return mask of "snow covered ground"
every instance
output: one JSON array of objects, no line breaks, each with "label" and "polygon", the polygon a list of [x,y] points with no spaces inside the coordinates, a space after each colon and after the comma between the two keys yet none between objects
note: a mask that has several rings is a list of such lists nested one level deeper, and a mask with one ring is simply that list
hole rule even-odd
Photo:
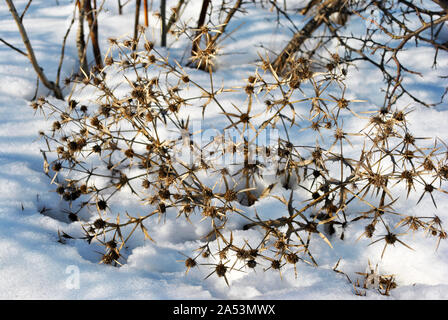
[{"label": "snow covered ground", "polygon": [[[442,241],[437,251],[435,240],[420,233],[406,236],[414,251],[398,245],[387,249],[384,259],[380,259],[382,244],[369,246],[370,239],[356,241],[362,231],[347,229],[345,240],[331,239],[334,248],[330,250],[324,242],[318,243],[314,249],[318,254],[319,267],[298,264],[298,278],[291,267],[282,271],[282,280],[274,270],[263,271],[262,266],[254,272],[236,272],[229,276],[230,287],[221,279],[211,278],[203,280],[211,271],[208,265],[193,268],[186,276],[182,253],[188,254],[198,247],[198,237],[206,231],[204,225],[192,225],[180,219],[172,219],[149,226],[150,233],[157,243],[135,239],[130,248],[126,263],[119,268],[99,264],[102,248],[79,240],[67,240],[65,244],[59,243],[58,230],[74,236],[81,234],[79,222],[71,223],[61,218],[64,204],[43,172],[43,162],[40,149],[44,147],[38,136],[39,130],[48,129],[49,123],[41,114],[33,112],[28,103],[35,93],[36,77],[26,58],[0,43],[0,299],[295,299],[448,299],[448,244]],[[291,36],[286,20],[277,28],[272,28],[277,17],[275,13],[257,8],[249,15],[237,14],[229,29],[245,24],[222,43],[223,55],[219,57],[216,79],[226,80],[226,85],[244,85],[244,80],[254,71],[257,52],[264,53],[258,45],[279,50]],[[73,13],[73,2],[66,0],[37,0],[32,2],[24,21],[39,62],[51,79],[55,77],[59,59],[61,43]],[[438,70],[431,69],[432,57],[426,48],[417,48],[406,52],[416,68],[425,71],[425,79],[410,78],[409,82],[420,96],[437,102],[448,81],[437,77],[448,70],[448,56],[440,52]],[[396,274],[398,288],[392,290],[390,298],[368,289],[366,297],[354,296],[352,287],[343,275],[334,272],[332,268],[341,257],[340,268],[353,279],[359,277],[354,272],[365,272],[369,258],[373,264],[378,264],[382,274]],[[358,70],[352,69],[346,83],[349,89],[347,96],[367,101],[359,104],[359,110],[373,110],[383,102],[380,92],[383,80],[371,66],[360,64]],[[411,127],[416,136],[436,137],[448,142],[448,106],[446,102],[430,110],[402,99],[402,107],[409,103],[414,111],[410,116]],[[102,48],[107,48],[107,37],[131,36],[133,25],[133,5],[126,5],[123,16],[117,15],[116,1],[106,1],[105,10],[101,13],[99,21]],[[443,221],[448,219],[448,196],[437,194],[437,210],[428,196],[417,205],[419,193],[406,200],[404,196],[397,204],[396,211],[405,210],[409,213],[423,212],[427,215],[438,214]],[[0,6],[0,37],[17,47],[23,48],[20,36],[4,2]],[[66,56],[62,70],[63,78],[70,75],[76,66],[75,25],[67,41]],[[264,199],[254,204],[261,215],[269,215],[275,206],[276,199]],[[187,43],[169,38],[169,53],[182,58]],[[192,0],[182,18],[196,20],[201,2]],[[150,17],[150,26],[146,35],[158,42],[158,24],[156,18]],[[256,230],[234,231],[235,241],[249,238]],[[125,193],[118,200],[130,210],[139,208],[140,204],[127,202]],[[192,76],[199,81],[208,82],[202,71],[192,71]],[[349,129],[361,127],[355,120],[344,125]],[[19,13],[28,2],[15,0]],[[47,95],[47,90],[40,85],[38,95]],[[158,1],[154,1],[153,7],[158,9]]]}]

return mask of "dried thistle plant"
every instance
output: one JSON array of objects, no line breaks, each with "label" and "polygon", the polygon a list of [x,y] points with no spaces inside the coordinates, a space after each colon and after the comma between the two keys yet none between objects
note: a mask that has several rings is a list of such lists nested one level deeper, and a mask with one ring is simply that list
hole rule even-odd
[{"label": "dried thistle plant", "polygon": [[[91,212],[96,218],[82,222],[85,241],[102,244],[106,248],[100,262],[118,266],[126,261],[124,249],[135,234],[141,232],[146,239],[153,240],[147,225],[163,220],[169,215],[191,221],[192,216],[199,216],[210,223],[210,232],[203,239],[196,256],[183,259],[187,272],[199,265],[211,265],[213,269],[209,276],[217,276],[229,284],[227,276],[230,272],[255,270],[261,265],[280,274],[285,265],[298,266],[301,262],[317,266],[317,254],[311,245],[322,240],[331,251],[333,237],[337,230],[342,240],[349,225],[356,223],[366,227],[362,236],[383,244],[382,257],[387,246],[399,243],[410,248],[401,238],[407,232],[421,230],[439,242],[447,237],[439,217],[413,216],[393,210],[399,194],[404,189],[407,195],[422,192],[420,200],[429,196],[436,205],[434,194],[447,192],[442,188],[448,178],[447,146],[436,140],[432,148],[418,146],[421,138],[413,136],[408,126],[406,109],[381,109],[366,115],[355,111],[356,100],[346,99],[343,71],[335,66],[338,60],[325,71],[317,73],[311,71],[309,59],[289,58],[290,69],[283,76],[278,75],[267,58],[262,60],[259,68],[238,88],[217,88],[213,83],[213,70],[209,67],[210,81],[209,87],[200,84],[179,65],[160,54],[142,33],[140,38],[142,50],[133,50],[135,43],[131,40],[110,39],[111,46],[102,69],[93,70],[81,80],[74,80],[78,90],[93,90],[98,98],[87,105],[71,99],[64,108],[42,98],[32,106],[41,109],[54,123],[42,136],[48,148],[43,150],[46,171],[61,198],[70,204],[70,220],[77,221],[81,212]],[[206,117],[210,106],[217,107],[225,124],[220,134],[205,143],[197,139],[186,110],[195,107]],[[136,201],[141,203],[145,214],[125,212],[126,218],[120,217],[111,205],[114,195],[127,188]],[[258,239],[237,244],[227,223],[233,216],[242,217],[246,222],[242,230],[257,228],[261,233]],[[260,217],[253,205],[262,198],[273,198],[277,203],[276,210],[281,217]],[[345,116],[358,117],[366,126],[358,132],[348,132],[342,124]],[[222,102],[228,93],[236,91],[245,96],[245,103],[225,108]],[[120,71],[127,90],[118,89],[108,82],[106,75]],[[301,141],[305,133],[316,137],[315,144],[304,145]],[[275,131],[276,136],[267,143],[260,143],[258,138]],[[210,65],[210,59],[197,54],[198,64]],[[356,154],[350,146],[355,138],[362,147]],[[389,293],[393,281],[385,279],[383,291]],[[299,112],[299,106],[306,106],[309,112]],[[254,107],[264,100],[263,109]],[[408,228],[403,232],[394,232],[398,228]],[[200,35],[208,38],[209,32],[204,31]],[[192,97],[190,91],[201,93]],[[171,133],[167,138],[167,127]]]}]

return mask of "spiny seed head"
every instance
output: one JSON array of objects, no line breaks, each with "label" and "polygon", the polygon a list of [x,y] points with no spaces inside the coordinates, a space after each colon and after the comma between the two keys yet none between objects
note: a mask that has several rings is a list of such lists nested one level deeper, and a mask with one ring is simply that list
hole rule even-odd
[{"label": "spiny seed head", "polygon": [[55,162],[52,167],[52,170],[56,172],[59,172],[61,170],[62,166],[60,162]]},{"label": "spiny seed head", "polygon": [[381,187],[385,185],[387,180],[387,178],[379,174],[374,173],[374,174],[371,175],[368,180],[370,181],[368,182],[376,187]]},{"label": "spiny seed head", "polygon": [[148,189],[150,187],[150,183],[148,179],[144,179],[142,182],[142,187],[146,189]]},{"label": "spiny seed head", "polygon": [[273,260],[271,263],[271,268],[275,270],[279,270],[281,268],[281,264],[280,260]]},{"label": "spiny seed head", "polygon": [[250,248],[249,253],[251,257],[256,258],[258,255],[258,249],[251,249]]},{"label": "spiny seed head", "polygon": [[69,201],[71,200],[71,196],[70,192],[64,192],[63,197],[63,198],[65,201]]},{"label": "spiny seed head", "polygon": [[375,230],[375,226],[373,224],[369,224],[365,227],[365,231],[367,238],[371,238],[373,235]]},{"label": "spiny seed head", "polygon": [[176,200],[180,200],[183,196],[181,194],[175,193],[176,194],[172,194],[173,198]]},{"label": "spiny seed head", "polygon": [[213,192],[210,188],[206,187],[205,187],[203,191],[204,192],[204,196],[207,198],[212,198],[214,196]]},{"label": "spiny seed head", "polygon": [[428,158],[426,158],[423,163],[423,166],[426,171],[431,171],[435,169],[435,167],[432,161]]},{"label": "spiny seed head", "polygon": [[167,189],[161,189],[159,192],[159,196],[160,198],[166,200],[164,199],[169,199],[171,194],[170,195],[170,191]]},{"label": "spiny seed head", "polygon": [[385,237],[385,240],[387,244],[394,244],[397,240],[397,236],[394,234],[389,232]]},{"label": "spiny seed head", "polygon": [[98,127],[100,126],[100,122],[98,118],[99,117],[92,117],[90,120],[90,124],[93,126]]},{"label": "spiny seed head", "polygon": [[65,191],[65,188],[63,186],[59,186],[56,188],[56,192],[61,195],[63,195]]},{"label": "spiny seed head", "polygon": [[212,206],[207,206],[203,211],[203,215],[206,217],[215,218],[217,215],[217,211],[216,207]]},{"label": "spiny seed head", "polygon": [[315,191],[317,192],[313,192],[312,194],[312,198],[315,200],[318,199],[321,195],[320,196],[319,192]]},{"label": "spiny seed head", "polygon": [[254,92],[254,86],[250,84],[245,87],[245,92],[248,94],[253,94]]},{"label": "spiny seed head", "polygon": [[106,57],[105,61],[105,65],[107,66],[111,66],[114,62],[114,60],[111,56],[107,56],[109,57]]},{"label": "spiny seed head", "polygon": [[338,207],[332,203],[331,203],[327,205],[326,208],[327,212],[330,213],[334,214],[335,213],[338,211]]},{"label": "spiny seed head", "polygon": [[312,155],[313,159],[318,160],[322,158],[322,150],[320,148],[316,148],[312,153]]},{"label": "spiny seed head", "polygon": [[93,76],[92,81],[95,86],[99,86],[102,82],[102,81],[101,79],[97,77],[94,77]]},{"label": "spiny seed head", "polygon": [[219,252],[219,255],[220,259],[224,260],[227,259],[227,250],[223,250]]},{"label": "spiny seed head", "polygon": [[195,260],[191,258],[187,258],[185,261],[185,265],[187,268],[191,268],[196,266],[197,264]]},{"label": "spiny seed head", "polygon": [[111,116],[110,115],[111,108],[110,107],[105,105],[101,105],[99,109],[99,113],[104,116],[107,117]]},{"label": "spiny seed head", "polygon": [[370,118],[370,122],[373,124],[380,125],[384,124],[384,120],[380,117],[382,116],[373,116]]},{"label": "spiny seed head", "polygon": [[384,107],[382,108],[381,108],[379,112],[380,114],[380,115],[384,116],[388,114],[389,114],[389,112],[388,108]]},{"label": "spiny seed head", "polygon": [[434,187],[430,184],[426,184],[428,185],[425,185],[425,191],[431,193],[434,191]]},{"label": "spiny seed head", "polygon": [[231,202],[237,200],[237,193],[233,190],[227,190],[224,195],[225,200],[229,202]]},{"label": "spiny seed head", "polygon": [[34,110],[37,110],[39,108],[39,104],[37,102],[33,101],[30,105]]},{"label": "spiny seed head", "polygon": [[70,110],[71,110],[75,109],[78,103],[78,102],[74,100],[70,100],[68,104]]},{"label": "spiny seed head", "polygon": [[105,264],[111,264],[113,261],[112,257],[108,254],[104,254],[106,255],[103,255],[101,262]]},{"label": "spiny seed head", "polygon": [[57,130],[61,129],[61,125],[59,121],[54,121],[52,127],[53,131],[57,131]]},{"label": "spiny seed head", "polygon": [[78,150],[78,144],[74,141],[70,141],[67,146],[69,150],[73,152]]},{"label": "spiny seed head", "polygon": [[248,251],[244,249],[238,249],[236,253],[237,258],[243,260],[244,260],[250,257],[250,255]]},{"label": "spiny seed head", "polygon": [[403,153],[403,157],[408,160],[410,160],[414,158],[414,152],[411,150],[407,150]]},{"label": "spiny seed head", "polygon": [[340,140],[344,138],[345,134],[341,128],[337,128],[335,131],[334,136],[336,140]]},{"label": "spiny seed head", "polygon": [[171,112],[176,113],[178,112],[180,108],[180,104],[172,103],[168,105],[168,108]]},{"label": "spiny seed head", "polygon": [[438,171],[439,175],[445,179],[448,179],[448,165],[444,165],[440,167]]},{"label": "spiny seed head", "polygon": [[152,166],[151,161],[149,158],[142,158],[140,164],[140,168],[144,168],[147,169],[151,167]]},{"label": "spiny seed head", "polygon": [[181,80],[185,83],[191,82],[190,81],[190,79],[187,75],[183,75],[181,78]]},{"label": "spiny seed head", "polygon": [[415,143],[415,139],[411,134],[407,133],[406,133],[404,137],[404,142],[408,144],[413,144]]},{"label": "spiny seed head", "polygon": [[403,179],[410,181],[412,181],[413,177],[413,176],[412,172],[408,170],[404,170],[401,174],[400,177]]},{"label": "spiny seed head", "polygon": [[136,99],[140,101],[144,100],[145,96],[145,92],[143,88],[138,87],[134,89],[133,89],[131,93],[131,96]]},{"label": "spiny seed head", "polygon": [[127,158],[133,158],[135,154],[133,149],[129,148],[131,149],[127,149],[124,153]]},{"label": "spiny seed head", "polygon": [[244,123],[245,123],[249,122],[250,118],[249,114],[248,113],[244,113],[240,115],[240,121]]},{"label": "spiny seed head", "polygon": [[337,103],[338,107],[341,109],[347,108],[349,104],[349,101],[344,98],[342,98],[338,100]]},{"label": "spiny seed head", "polygon": [[74,201],[74,200],[78,199],[81,195],[81,194],[80,190],[76,190],[70,194],[70,200]]},{"label": "spiny seed head", "polygon": [[319,232],[317,230],[317,223],[313,222],[309,222],[305,225],[304,230],[311,233],[315,233]]},{"label": "spiny seed head", "polygon": [[109,39],[108,37],[108,43],[111,45],[117,45],[118,43],[117,39],[115,38],[110,37]]},{"label": "spiny seed head", "polygon": [[152,113],[150,112],[152,111],[148,111],[148,112],[145,116],[146,121],[148,122],[152,122],[154,119],[154,117]]},{"label": "spiny seed head", "polygon": [[115,249],[117,246],[117,242],[115,240],[111,240],[107,242],[106,243],[106,247],[109,249]]},{"label": "spiny seed head", "polygon": [[398,112],[394,112],[393,116],[393,120],[394,119],[399,122],[403,121],[405,119],[405,115],[404,115],[403,111],[396,111]]},{"label": "spiny seed head", "polygon": [[128,40],[124,40],[123,43],[124,46],[130,48],[132,46],[133,42],[134,41]]},{"label": "spiny seed head", "polygon": [[278,250],[284,250],[286,247],[286,243],[282,240],[278,240],[274,243],[274,247]]},{"label": "spiny seed head", "polygon": [[148,63],[150,64],[154,64],[156,61],[156,57],[153,55],[149,55],[148,58]]},{"label": "spiny seed head", "polygon": [[120,256],[118,252],[116,250],[112,250],[109,252],[109,256],[110,256],[112,260],[118,260]]},{"label": "spiny seed head", "polygon": [[257,263],[254,259],[249,260],[247,262],[247,266],[252,269],[256,267]]},{"label": "spiny seed head", "polygon": [[144,46],[145,50],[148,52],[150,52],[154,47],[154,43],[149,41],[147,41]]},{"label": "spiny seed head", "polygon": [[74,222],[79,220],[78,216],[74,213],[69,213],[68,217],[70,221]]},{"label": "spiny seed head", "polygon": [[288,157],[290,154],[291,153],[290,150],[282,148],[278,148],[277,152],[279,157],[284,158]]},{"label": "spiny seed head", "polygon": [[433,220],[432,218],[433,223],[440,225],[442,224],[442,221],[438,216],[434,216]]},{"label": "spiny seed head", "polygon": [[183,204],[182,211],[187,214],[188,214],[192,212],[193,211],[193,207],[189,204],[185,204],[184,206]]},{"label": "spiny seed head", "polygon": [[45,98],[46,97],[40,96],[37,100],[37,104],[41,106],[45,104],[47,101]]},{"label": "spiny seed head", "polygon": [[82,184],[84,185],[81,185],[79,189],[82,194],[87,194],[88,192],[88,188],[86,184]]},{"label": "spiny seed head", "polygon": [[102,210],[106,210],[107,206],[107,202],[104,200],[99,200],[97,203],[99,209]]},{"label": "spiny seed head", "polygon": [[312,122],[311,127],[311,129],[315,131],[319,131],[321,127],[319,120],[318,121]]},{"label": "spiny seed head", "polygon": [[296,264],[299,260],[299,256],[298,258],[297,254],[293,253],[289,253],[286,257],[287,262],[291,264]]},{"label": "spiny seed head", "polygon": [[218,277],[224,277],[227,271],[227,268],[224,264],[220,263],[216,266],[216,269],[215,270]]},{"label": "spiny seed head", "polygon": [[76,140],[76,144],[77,144],[78,151],[81,151],[83,147],[85,147],[87,145],[87,141],[83,138],[80,138]]},{"label": "spiny seed head", "polygon": [[106,222],[100,218],[94,221],[93,226],[97,229],[102,229],[106,226]]}]

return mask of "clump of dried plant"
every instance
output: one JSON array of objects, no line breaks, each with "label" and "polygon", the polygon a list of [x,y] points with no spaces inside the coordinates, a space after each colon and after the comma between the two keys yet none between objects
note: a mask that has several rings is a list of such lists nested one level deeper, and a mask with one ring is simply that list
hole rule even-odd
[{"label": "clump of dried plant", "polygon": [[352,281],[348,275],[342,271],[338,269],[340,261],[340,259],[332,270],[336,272],[345,275],[348,281],[353,287],[353,293],[358,296],[366,296],[369,290],[375,290],[382,295],[389,296],[391,291],[392,290],[398,287],[394,275],[385,275],[380,273],[378,269],[378,264],[373,268],[370,261],[368,261],[368,268],[363,272],[356,272],[357,275],[361,275],[363,277],[361,279],[357,278],[356,281]]},{"label": "clump of dried plant", "polygon": [[[77,90],[94,90],[97,99],[85,104],[70,98],[64,108],[42,98],[32,104],[53,121],[51,128],[41,134],[48,148],[44,151],[46,172],[55,186],[55,190],[70,206],[69,218],[74,221],[80,220],[80,213],[86,211],[96,215],[92,220],[81,222],[87,242],[95,241],[105,247],[101,263],[119,265],[126,261],[124,250],[132,236],[139,232],[152,241],[148,226],[170,215],[190,221],[194,215],[210,222],[210,231],[201,241],[196,253],[183,260],[187,271],[199,265],[212,266],[210,274],[228,281],[227,274],[234,271],[249,271],[261,267],[281,273],[285,265],[318,264],[312,244],[321,240],[332,248],[332,238],[337,236],[342,239],[349,226],[356,223],[366,228],[360,236],[372,239],[372,244],[381,243],[381,257],[389,246],[400,245],[411,248],[402,238],[405,233],[422,231],[439,242],[447,236],[438,216],[412,216],[394,210],[394,206],[404,187],[406,195],[421,193],[419,201],[428,196],[436,206],[436,193],[447,193],[441,188],[448,178],[448,154],[444,143],[435,139],[433,147],[422,147],[419,143],[423,138],[414,136],[408,126],[408,109],[382,109],[370,112],[356,112],[355,104],[360,101],[346,98],[345,75],[336,53],[326,71],[313,72],[310,59],[291,57],[287,71],[278,76],[268,58],[262,58],[260,65],[242,86],[230,88],[215,86],[213,69],[209,67],[210,81],[208,86],[198,83],[181,65],[159,53],[142,33],[137,39],[110,39],[111,46],[104,61],[104,68],[94,68],[82,79],[74,79]],[[193,129],[187,112],[201,112],[204,119],[213,108],[218,109],[224,124],[220,133],[207,143],[195,138],[201,135]],[[136,202],[141,202],[144,214],[125,212],[126,218],[116,213],[111,203],[114,197],[125,189],[129,190]],[[260,232],[259,238],[237,243],[228,222],[235,215],[247,221],[241,229],[257,228]],[[271,217],[259,216],[254,204],[264,198],[274,199],[278,204]],[[362,130],[349,133],[342,124],[347,117],[357,117],[366,124]],[[208,65],[215,51],[206,49],[196,55],[198,65]],[[236,91],[245,97],[245,102],[229,106],[221,102]],[[119,89],[108,81],[108,74],[122,72],[122,85]],[[200,36],[210,40],[209,29],[203,27]],[[315,143],[303,144],[310,135]],[[359,148],[351,147],[355,140]],[[141,50],[135,49],[139,40]]]}]

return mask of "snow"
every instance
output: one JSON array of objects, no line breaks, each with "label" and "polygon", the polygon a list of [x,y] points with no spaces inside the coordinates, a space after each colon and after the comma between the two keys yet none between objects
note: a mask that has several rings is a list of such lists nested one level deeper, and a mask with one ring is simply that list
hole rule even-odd
[{"label": "snow", "polygon": [[[137,235],[128,245],[126,262],[119,268],[99,264],[103,247],[70,238],[59,243],[58,231],[75,237],[82,235],[79,222],[71,223],[63,213],[67,208],[43,172],[43,161],[40,151],[44,146],[37,133],[49,127],[49,123],[39,112],[35,113],[29,106],[29,100],[35,95],[36,76],[25,57],[1,44],[0,49],[0,299],[295,299],[448,299],[448,245],[442,241],[437,251],[435,241],[420,234],[408,235],[403,239],[415,250],[410,250],[399,244],[387,248],[384,259],[380,259],[382,242],[369,246],[371,239],[357,240],[363,229],[346,230],[345,240],[332,239],[333,250],[317,238],[312,251],[318,252],[319,267],[297,264],[297,278],[293,266],[284,267],[281,277],[276,270],[262,271],[269,266],[258,266],[255,272],[234,272],[229,277],[230,287],[221,279],[214,277],[203,279],[213,271],[212,266],[202,265],[192,268],[186,275],[184,261],[200,244],[200,238],[210,230],[208,225],[195,218],[195,226],[182,219],[171,218],[148,226],[155,243]],[[218,58],[216,83],[225,82],[227,86],[241,85],[254,70],[257,53],[264,54],[259,45],[278,50],[291,36],[286,19],[276,28],[271,27],[277,18],[276,14],[259,8],[249,15],[238,14],[227,30],[243,25],[221,44],[224,54]],[[73,13],[73,2],[66,0],[53,1],[37,0],[32,2],[24,21],[38,60],[50,78],[55,78],[61,43]],[[412,76],[408,78],[418,97],[438,101],[447,81],[437,77],[448,65],[448,56],[440,51],[438,70],[430,69],[433,57],[426,47],[403,52],[403,58],[413,60],[418,71],[425,72],[425,77]],[[349,90],[347,96],[367,101],[359,104],[359,110],[371,110],[382,104],[381,89],[383,85],[381,75],[369,65],[361,64],[351,69],[346,83]],[[368,289],[366,298],[355,296],[351,285],[344,276],[332,270],[341,257],[339,268],[355,280],[358,272],[365,272],[369,260],[385,274],[395,274],[398,285],[388,298]],[[411,128],[417,136],[436,136],[448,142],[448,106],[444,103],[430,110],[403,99],[403,108],[408,102],[414,111],[410,115]],[[108,37],[125,37],[133,33],[133,6],[127,5],[122,16],[117,15],[116,1],[109,1],[99,19],[101,47],[104,55]],[[416,206],[419,194],[407,198],[402,196],[395,209],[439,215],[443,221],[448,219],[448,198],[444,193],[437,196],[438,209],[434,208],[430,198],[426,197]],[[0,37],[18,47],[23,48],[19,34],[6,6],[3,2],[0,6]],[[69,76],[76,66],[75,25],[67,41],[66,56],[62,71],[62,78]],[[263,199],[255,205],[259,215],[272,218],[283,214],[275,211],[276,199]],[[131,200],[125,191],[113,204],[118,212],[141,210],[141,204]],[[177,58],[183,56],[187,42],[169,37],[169,53]],[[256,237],[258,230],[235,230],[232,235],[237,243]],[[201,3],[195,0],[184,14],[183,19],[195,21]],[[158,50],[158,19],[151,17],[147,36],[154,39]],[[208,84],[208,75],[199,71],[191,71],[197,82]],[[363,127],[355,120],[344,125],[351,130]],[[212,111],[208,120],[211,126],[220,127]],[[87,101],[90,93],[86,90],[78,93],[76,97]],[[28,2],[15,0],[19,13]],[[47,95],[47,90],[40,84],[38,95]],[[229,99],[224,105],[232,110]],[[198,112],[192,115],[198,119],[202,115]],[[153,7],[158,9],[158,1],[154,1]],[[93,61],[89,49],[88,60]],[[235,219],[232,223],[237,224],[242,222]]]}]

